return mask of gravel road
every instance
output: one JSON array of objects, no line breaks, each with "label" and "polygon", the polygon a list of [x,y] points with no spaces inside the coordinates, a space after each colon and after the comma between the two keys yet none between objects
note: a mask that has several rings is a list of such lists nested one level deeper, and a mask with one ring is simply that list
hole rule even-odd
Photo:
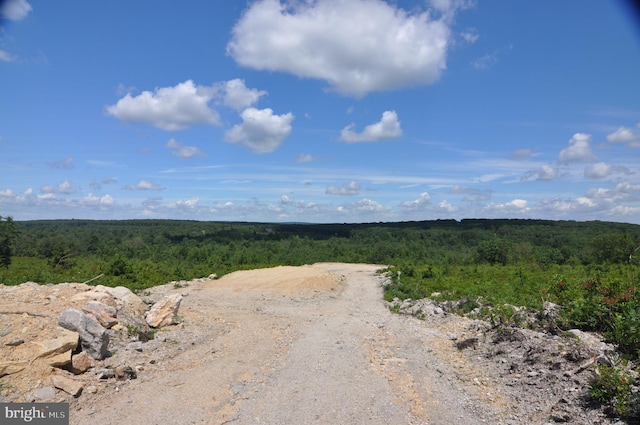
[{"label": "gravel road", "polygon": [[[103,384],[94,397],[83,397],[71,406],[72,424],[312,424],[517,424],[501,395],[452,343],[449,336],[468,324],[464,319],[449,315],[435,324],[390,312],[382,299],[383,277],[374,273],[383,266],[356,264],[322,263],[303,267],[283,267],[234,273],[217,280],[191,284],[179,290],[185,297],[181,305],[182,325],[158,333],[157,340],[141,353],[131,352],[129,361],[140,369],[138,379],[122,383]],[[158,296],[178,290],[171,284],[151,289]]]}]

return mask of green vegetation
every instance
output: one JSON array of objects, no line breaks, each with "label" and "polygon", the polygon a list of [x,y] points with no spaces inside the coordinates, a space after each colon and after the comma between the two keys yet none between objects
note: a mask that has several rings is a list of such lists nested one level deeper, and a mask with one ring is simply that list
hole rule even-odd
[{"label": "green vegetation", "polygon": [[[561,326],[601,331],[626,353],[637,358],[640,348],[640,296],[637,291],[640,275],[639,249],[640,226],[620,223],[529,220],[442,220],[418,222],[351,224],[283,224],[145,220],[99,221],[69,220],[17,222],[0,218],[0,282],[11,285],[29,281],[44,283],[87,280],[103,274],[95,283],[113,286],[122,285],[137,290],[164,283],[216,274],[220,276],[236,270],[286,265],[300,265],[323,261],[359,262],[392,265],[388,271],[393,281],[385,290],[385,299],[422,298],[437,293],[440,300],[466,300],[462,308],[468,311],[476,307],[479,296],[484,304],[513,305],[540,308],[544,300],[564,306]],[[502,321],[510,319],[509,310],[501,312]]]}]

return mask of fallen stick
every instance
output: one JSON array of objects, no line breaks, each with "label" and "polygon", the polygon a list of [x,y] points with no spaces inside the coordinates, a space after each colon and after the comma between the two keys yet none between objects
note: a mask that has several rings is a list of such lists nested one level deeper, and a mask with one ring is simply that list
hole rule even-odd
[{"label": "fallen stick", "polygon": [[83,284],[87,284],[104,276],[104,274],[101,274],[97,276],[84,282],[83,283]]}]

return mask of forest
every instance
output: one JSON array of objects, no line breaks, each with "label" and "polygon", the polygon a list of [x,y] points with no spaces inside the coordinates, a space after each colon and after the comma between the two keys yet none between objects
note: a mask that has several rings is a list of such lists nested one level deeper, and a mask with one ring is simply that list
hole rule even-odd
[{"label": "forest", "polygon": [[540,309],[544,300],[563,305],[564,326],[600,331],[619,344],[623,351],[635,357],[640,356],[640,294],[636,291],[640,280],[640,225],[597,221],[586,222],[504,219],[477,219],[355,224],[300,224],[158,220],[129,220],[107,221],[77,220],[14,221],[9,217],[0,217],[0,284],[14,285],[29,281],[45,284],[88,281],[109,286],[125,286],[137,291],[156,285],[214,275],[219,277],[236,270],[327,262],[358,262],[384,265],[392,283],[385,288],[385,299],[423,298],[437,292],[441,300],[468,300],[468,310],[473,309],[479,296],[486,303]]}]

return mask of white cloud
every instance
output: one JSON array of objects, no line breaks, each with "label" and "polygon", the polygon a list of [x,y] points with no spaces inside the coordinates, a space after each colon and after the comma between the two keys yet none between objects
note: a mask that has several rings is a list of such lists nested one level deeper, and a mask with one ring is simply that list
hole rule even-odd
[{"label": "white cloud", "polygon": [[473,68],[480,70],[485,70],[492,66],[498,62],[498,58],[496,54],[486,54],[481,57],[473,61],[472,64]]},{"label": "white cloud", "polygon": [[493,204],[489,204],[489,208],[500,211],[504,211],[505,210],[513,212],[525,212],[529,210],[528,201],[521,199],[514,199],[514,200],[504,203]]},{"label": "white cloud", "polygon": [[410,201],[402,202],[400,205],[403,209],[412,211],[423,208],[430,204],[431,196],[428,192],[424,192],[420,194],[418,199]]},{"label": "white cloud", "polygon": [[362,200],[349,204],[337,207],[336,211],[340,213],[348,215],[355,214],[363,214],[365,215],[373,213],[381,213],[385,212],[389,213],[390,209],[382,205],[376,201],[369,199],[362,199]]},{"label": "white cloud", "polygon": [[351,181],[351,182],[347,184],[340,187],[334,185],[327,187],[326,192],[324,193],[331,195],[354,196],[359,194],[361,188],[359,184],[355,181]]},{"label": "white cloud", "polygon": [[77,190],[71,186],[73,185],[68,181],[64,181],[58,185],[57,190],[58,193],[67,194],[73,194],[77,192]]},{"label": "white cloud", "polygon": [[127,184],[124,188],[124,189],[131,190],[164,190],[165,188],[155,183],[145,180],[140,180],[139,183],[135,184]]},{"label": "white cloud", "polygon": [[609,176],[613,174],[629,174],[630,172],[628,168],[623,166],[618,166],[607,164],[603,162],[600,162],[588,167],[584,170],[584,177],[591,179],[598,179],[603,178]]},{"label": "white cloud", "polygon": [[[619,127],[616,131],[607,135],[607,141],[614,143],[627,143],[634,142],[640,140],[640,133],[628,128],[624,127]],[[640,122],[637,126],[640,127]]]},{"label": "white cloud", "polygon": [[245,84],[244,80],[240,79],[234,79],[224,83],[224,104],[239,111],[251,106],[258,102],[261,97],[267,94],[267,92],[255,89],[248,89]]},{"label": "white cloud", "polygon": [[543,164],[540,168],[536,170],[530,171],[524,175],[521,179],[521,181],[548,181],[555,180],[558,176],[558,170],[554,167],[547,164]]},{"label": "white cloud", "polygon": [[450,28],[444,19],[434,21],[429,12],[408,12],[381,0],[338,0],[296,1],[282,4],[277,0],[260,0],[253,3],[234,26],[232,39],[227,46],[227,53],[241,65],[260,70],[288,72],[297,76],[325,80],[332,88],[345,95],[362,96],[371,91],[382,91],[432,83],[437,80],[446,67],[446,56],[451,36]]},{"label": "white cloud", "polygon": [[576,133],[569,141],[569,147],[562,150],[559,155],[559,162],[565,164],[570,163],[595,161],[597,157],[593,154],[590,145],[593,136],[583,133]]},{"label": "white cloud", "polygon": [[27,0],[6,0],[0,7],[0,19],[21,20],[25,18],[31,11],[32,7]]},{"label": "white cloud", "polygon": [[180,200],[174,202],[168,205],[169,208],[172,208],[184,210],[193,210],[197,208],[199,203],[199,199],[195,198],[194,199]]},{"label": "white cloud", "polygon": [[143,91],[140,95],[133,97],[129,92],[115,104],[106,107],[106,113],[126,122],[140,122],[150,124],[158,128],[169,131],[181,130],[199,124],[220,125],[219,114],[208,106],[209,102],[215,97],[216,91],[215,87],[201,86],[196,86],[191,79],[172,87],[155,88],[154,92]]},{"label": "white cloud", "polygon": [[471,28],[466,31],[462,32],[460,35],[467,43],[472,44],[476,42],[479,38],[479,36],[476,29],[475,28]]},{"label": "white cloud", "polygon": [[166,144],[167,148],[173,149],[171,154],[177,157],[184,159],[190,159],[196,156],[206,157],[206,154],[198,148],[193,146],[185,146],[180,143],[175,139],[171,138]]},{"label": "white cloud", "polygon": [[260,153],[268,153],[273,151],[279,147],[292,131],[291,123],[294,119],[294,115],[290,113],[275,116],[270,108],[260,110],[255,108],[247,108],[241,114],[242,124],[236,125],[225,133],[225,139],[230,142],[239,144],[250,148],[253,152]]},{"label": "white cloud", "polygon": [[361,142],[382,141],[400,137],[402,134],[400,123],[396,111],[384,111],[381,119],[379,122],[366,126],[364,130],[360,133],[357,133],[352,129],[356,126],[353,123],[345,127],[341,132],[340,140],[348,143]]},{"label": "white cloud", "polygon": [[306,163],[311,162],[315,159],[312,155],[308,154],[301,154],[297,156],[296,161],[296,162],[301,163]]},{"label": "white cloud", "polygon": [[81,203],[88,206],[94,205],[103,206],[109,206],[114,204],[114,200],[112,196],[107,194],[101,197],[90,193],[88,195],[81,199]]}]

